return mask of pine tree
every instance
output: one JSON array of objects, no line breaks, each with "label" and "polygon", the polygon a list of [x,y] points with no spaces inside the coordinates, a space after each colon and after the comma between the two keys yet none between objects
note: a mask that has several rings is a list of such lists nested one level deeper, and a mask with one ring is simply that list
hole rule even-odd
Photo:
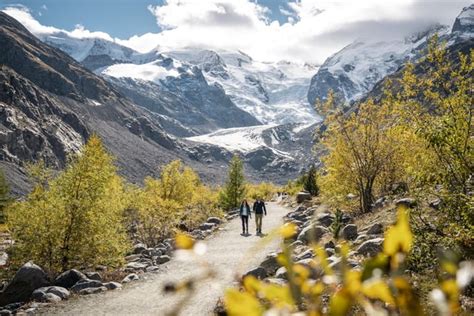
[{"label": "pine tree", "polygon": [[6,208],[10,201],[10,190],[4,173],[2,169],[0,167],[0,223],[4,223],[5,219],[5,212]]},{"label": "pine tree", "polygon": [[230,210],[235,208],[239,206],[241,201],[244,197],[245,193],[245,181],[243,171],[243,163],[241,159],[235,154],[230,163],[227,181],[223,189],[220,194],[220,202],[224,210]]},{"label": "pine tree", "polygon": [[308,172],[304,175],[304,179],[303,183],[304,189],[308,192],[313,196],[315,196],[319,195],[319,187],[317,183],[317,171],[315,166],[313,165],[312,164]]}]

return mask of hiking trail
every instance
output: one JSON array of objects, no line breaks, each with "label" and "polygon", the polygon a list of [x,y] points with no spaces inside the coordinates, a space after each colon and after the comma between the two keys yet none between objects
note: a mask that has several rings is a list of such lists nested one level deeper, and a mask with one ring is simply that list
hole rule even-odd
[{"label": "hiking trail", "polygon": [[[186,294],[164,293],[163,289],[165,285],[171,281],[178,281],[202,275],[206,270],[201,264],[194,260],[190,261],[174,257],[172,260],[160,266],[161,270],[156,273],[146,273],[146,279],[125,285],[122,290],[111,291],[89,296],[77,296],[68,300],[38,311],[43,314],[66,315],[165,315],[173,310],[177,306],[183,305],[182,301]],[[211,315],[219,298],[223,296],[225,289],[236,284],[236,275],[241,275],[251,269],[257,267],[267,254],[277,250],[280,241],[279,237],[271,239],[255,235],[255,218],[249,219],[249,236],[242,236],[241,218],[236,218],[222,225],[219,231],[204,241],[207,247],[205,254],[199,258],[207,262],[211,270],[215,272],[215,277],[198,282],[191,297],[186,299],[186,303],[180,310],[180,315]],[[268,215],[263,218],[263,231],[264,235],[277,228],[283,224],[283,216],[289,212],[289,208],[270,202],[267,206]]]}]

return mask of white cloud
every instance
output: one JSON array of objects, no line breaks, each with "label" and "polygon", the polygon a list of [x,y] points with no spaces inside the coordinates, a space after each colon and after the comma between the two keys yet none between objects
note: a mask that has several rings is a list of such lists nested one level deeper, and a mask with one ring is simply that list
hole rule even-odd
[{"label": "white cloud", "polygon": [[[127,39],[114,39],[116,42],[142,52],[146,52],[157,47],[164,49],[176,49],[194,46],[215,49],[242,50],[256,59],[273,61],[282,59],[298,61],[322,63],[326,57],[357,39],[382,40],[400,38],[423,29],[436,22],[451,24],[462,7],[470,4],[470,0],[357,0],[290,0],[285,7],[278,7],[281,13],[289,18],[286,23],[270,20],[270,10],[253,0],[166,0],[162,5],[148,6],[148,10],[156,17],[157,23],[163,31],[156,33],[139,34]],[[79,25],[72,31],[66,31],[42,25],[32,17],[29,11],[20,8],[6,8],[7,13],[16,18],[35,34],[49,34],[57,32],[65,32],[71,36],[79,38],[97,37],[113,40],[108,34],[101,32],[92,32]]]},{"label": "white cloud", "polygon": [[288,17],[288,22],[281,24],[277,21],[270,21],[268,17],[269,10],[250,0],[166,0],[163,5],[149,6],[148,9],[155,15],[158,25],[165,30],[158,34],[149,33],[143,36],[136,36],[121,43],[144,52],[158,46],[172,49],[189,46],[196,46],[214,49],[240,49],[257,59],[266,60],[295,60],[321,63],[328,56],[356,39],[382,40],[399,38],[424,29],[437,22],[448,24],[452,23],[455,17],[469,1],[463,0],[446,1],[440,0],[357,0],[294,0],[287,2],[287,8],[279,8],[280,12]]},{"label": "white cloud", "polygon": [[108,34],[104,32],[93,32],[86,29],[82,25],[78,24],[76,25],[74,30],[70,31],[59,29],[55,27],[42,25],[40,22],[33,17],[29,9],[23,6],[15,6],[13,7],[8,7],[2,10],[5,13],[11,16],[17,20],[21,23],[32,33],[40,38],[44,36],[61,33],[65,33],[71,37],[80,39],[83,38],[100,38],[108,40],[113,41],[113,38]]}]

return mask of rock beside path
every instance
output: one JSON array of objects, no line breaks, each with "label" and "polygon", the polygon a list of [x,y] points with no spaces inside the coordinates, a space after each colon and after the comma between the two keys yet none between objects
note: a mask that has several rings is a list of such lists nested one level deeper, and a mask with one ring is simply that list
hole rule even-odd
[{"label": "rock beside path", "polygon": [[0,294],[0,306],[4,306],[12,303],[28,301],[35,289],[51,285],[46,274],[40,267],[30,262],[28,262],[19,269],[12,280]]}]

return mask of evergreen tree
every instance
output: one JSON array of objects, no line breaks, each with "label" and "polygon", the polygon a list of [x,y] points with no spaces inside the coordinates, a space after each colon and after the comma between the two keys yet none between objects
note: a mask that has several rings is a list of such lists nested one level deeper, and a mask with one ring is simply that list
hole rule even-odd
[{"label": "evergreen tree", "polygon": [[5,220],[4,216],[5,214],[5,210],[7,206],[10,201],[10,197],[9,194],[10,192],[8,183],[7,183],[5,175],[2,169],[0,167],[0,223],[4,223]]},{"label": "evergreen tree", "polygon": [[227,181],[223,189],[220,194],[220,202],[224,210],[230,210],[239,206],[241,201],[244,197],[245,193],[245,181],[243,171],[243,163],[241,159],[235,154],[230,163]]},{"label": "evergreen tree", "polygon": [[308,172],[304,176],[303,182],[304,190],[308,191],[312,196],[316,196],[319,195],[319,187],[317,183],[317,170],[315,166],[313,165],[312,164]]}]

